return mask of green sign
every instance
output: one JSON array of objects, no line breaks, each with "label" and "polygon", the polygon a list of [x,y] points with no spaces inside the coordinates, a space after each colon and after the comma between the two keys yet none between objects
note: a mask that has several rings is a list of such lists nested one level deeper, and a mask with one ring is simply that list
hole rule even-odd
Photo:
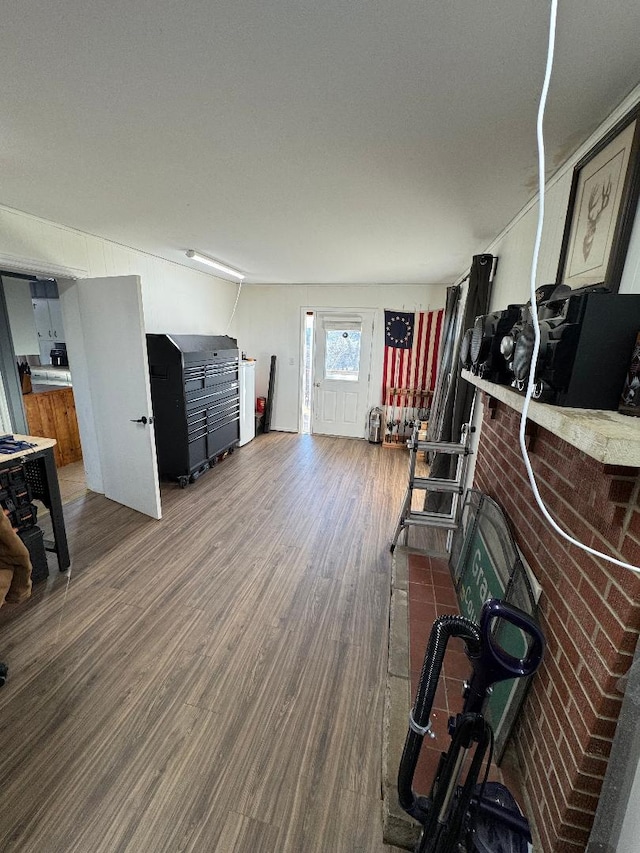
[{"label": "green sign", "polygon": [[479,530],[477,528],[466,550],[470,557],[468,564],[463,567],[459,578],[457,594],[461,613],[475,623],[479,624],[480,614],[483,604],[490,598],[502,598],[505,590],[498,575],[486,544]]},{"label": "green sign", "polygon": [[[473,532],[463,552],[467,558],[459,573],[457,588],[458,601],[461,614],[479,625],[482,606],[490,598],[504,599],[505,588],[497,569],[491,550],[480,531],[479,525]],[[485,714],[497,737],[518,684],[516,678],[494,684],[492,694],[485,710]],[[522,631],[509,623],[500,622],[495,627],[493,635],[496,644],[514,657],[521,658],[526,655],[528,643]]]}]

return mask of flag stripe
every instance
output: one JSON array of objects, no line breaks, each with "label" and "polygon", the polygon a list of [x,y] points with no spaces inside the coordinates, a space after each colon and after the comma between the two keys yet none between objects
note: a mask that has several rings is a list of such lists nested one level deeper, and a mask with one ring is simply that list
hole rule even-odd
[{"label": "flag stripe", "polygon": [[426,339],[426,344],[420,386],[422,390],[428,390],[428,373],[429,367],[432,357],[431,339],[433,323],[433,312],[429,312],[427,320]]},{"label": "flag stripe", "polygon": [[402,389],[399,398],[399,406],[403,409],[406,405],[406,390],[408,382],[407,378],[409,366],[411,360],[412,350],[403,350],[402,353],[401,378],[399,384],[400,389]]},{"label": "flag stripe", "polygon": [[411,406],[415,409],[417,400],[416,389],[420,389],[420,362],[423,357],[424,353],[423,329],[425,316],[424,312],[420,312],[418,316],[418,325],[417,348],[416,354],[414,361],[412,374],[411,385],[414,390],[411,399]]},{"label": "flag stripe", "polygon": [[439,359],[440,340],[444,313],[444,309],[437,312],[436,327],[436,333],[435,335],[432,349],[433,353],[433,366],[431,378],[430,389],[433,393],[435,389]]},{"label": "flag stripe", "polygon": [[383,366],[383,391],[382,402],[383,406],[388,406],[388,397],[387,393],[388,383],[388,375],[387,373],[388,369],[388,365],[390,358],[390,348],[386,346],[384,347]]}]

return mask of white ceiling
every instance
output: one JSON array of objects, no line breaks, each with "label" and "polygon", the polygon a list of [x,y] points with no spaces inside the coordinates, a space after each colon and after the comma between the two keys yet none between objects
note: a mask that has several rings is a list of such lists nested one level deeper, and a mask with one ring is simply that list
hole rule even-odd
[{"label": "white ceiling", "polygon": [[[546,51],[549,0],[218,0],[5,0],[0,21],[0,149],[2,157],[1,203],[192,266],[183,253],[193,247],[246,271],[249,282],[364,283],[440,283],[453,281],[528,200],[535,184],[535,119]],[[640,80],[640,3],[636,0],[560,0],[556,64],[546,120],[550,170],[563,161]]]}]

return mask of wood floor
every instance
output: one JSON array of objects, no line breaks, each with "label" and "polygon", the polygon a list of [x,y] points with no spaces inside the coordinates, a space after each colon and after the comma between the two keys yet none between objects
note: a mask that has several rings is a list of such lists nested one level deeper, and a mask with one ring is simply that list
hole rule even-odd
[{"label": "wood floor", "polygon": [[71,579],[55,571],[24,606],[6,605],[0,612],[0,658],[10,665],[9,681],[0,691],[0,849],[5,853],[111,853],[115,851],[233,853],[391,853],[382,843],[380,807],[382,708],[387,647],[390,576],[389,546],[406,484],[407,455],[361,441],[271,433],[243,447],[185,490],[169,485],[163,489],[163,520],[158,523],[91,493],[64,507],[73,562]]}]

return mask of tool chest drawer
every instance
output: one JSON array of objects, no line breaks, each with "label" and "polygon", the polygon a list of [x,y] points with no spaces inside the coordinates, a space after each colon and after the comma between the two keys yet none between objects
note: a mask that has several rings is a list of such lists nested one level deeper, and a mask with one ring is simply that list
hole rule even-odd
[{"label": "tool chest drawer", "polygon": [[217,361],[184,367],[184,381],[185,397],[187,401],[196,399],[202,395],[213,392],[216,388],[227,385],[238,378],[238,357],[230,358],[226,353]]}]

